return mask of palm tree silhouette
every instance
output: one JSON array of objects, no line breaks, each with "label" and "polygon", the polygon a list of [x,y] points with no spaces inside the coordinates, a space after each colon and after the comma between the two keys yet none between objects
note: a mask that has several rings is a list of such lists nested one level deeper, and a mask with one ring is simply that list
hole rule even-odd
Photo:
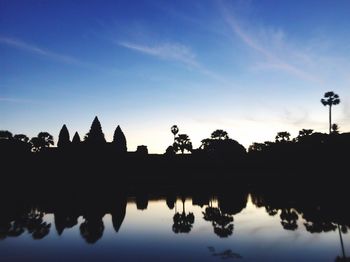
[{"label": "palm tree silhouette", "polygon": [[173,133],[174,137],[174,143],[175,141],[175,137],[178,132],[179,132],[179,127],[178,129],[177,125],[173,125],[171,128],[171,132]]},{"label": "palm tree silhouette", "polygon": [[321,103],[325,106],[329,106],[329,132],[331,135],[332,128],[331,130],[332,125],[331,116],[331,109],[333,105],[338,105],[340,102],[339,96],[333,92],[331,90],[330,92],[327,92],[324,94],[324,98],[321,99]]}]

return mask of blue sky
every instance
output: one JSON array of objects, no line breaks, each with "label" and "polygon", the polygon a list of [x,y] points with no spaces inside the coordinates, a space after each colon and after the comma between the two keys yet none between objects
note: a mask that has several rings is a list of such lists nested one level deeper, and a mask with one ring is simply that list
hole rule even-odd
[{"label": "blue sky", "polygon": [[42,131],[47,131],[56,137],[62,125],[66,124],[72,136],[76,130],[83,137],[88,131],[95,114],[99,117],[107,140],[111,140],[115,127],[120,124],[127,138],[129,150],[135,150],[138,145],[147,145],[150,152],[163,153],[172,140],[171,125],[177,124],[181,132],[189,135],[195,147],[215,129],[225,129],[235,139],[247,147],[253,142],[272,140],[277,132],[287,130],[295,137],[301,128],[312,128],[321,132],[327,132],[328,110],[319,102],[325,92],[332,90],[340,95],[342,102],[333,109],[334,120],[343,132],[350,131],[350,2],[346,0],[328,1],[253,1],[208,1],[34,1],[0,0],[0,128],[16,133],[24,133],[31,137]]}]

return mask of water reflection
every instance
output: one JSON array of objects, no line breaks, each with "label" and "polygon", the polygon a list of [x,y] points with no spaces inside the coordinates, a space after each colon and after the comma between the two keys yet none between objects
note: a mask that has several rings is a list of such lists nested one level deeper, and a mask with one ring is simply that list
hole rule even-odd
[{"label": "water reflection", "polygon": [[[350,215],[345,206],[338,204],[339,197],[324,198],[320,195],[307,198],[299,192],[295,193],[266,190],[244,187],[238,189],[223,190],[218,194],[203,191],[192,195],[184,192],[178,193],[157,194],[149,192],[122,193],[107,197],[78,196],[72,197],[51,197],[46,201],[32,199],[10,200],[1,199],[0,228],[0,247],[8,239],[19,238],[28,233],[35,240],[46,239],[55,232],[59,239],[69,231],[78,231],[81,238],[88,244],[94,244],[101,241],[108,232],[119,234],[123,224],[127,224],[123,233],[127,235],[130,230],[139,223],[147,230],[144,219],[151,214],[153,220],[149,230],[155,230],[164,224],[168,229],[166,235],[180,235],[203,234],[204,239],[211,239],[210,234],[219,239],[228,239],[233,238],[239,228],[249,221],[258,228],[263,227],[259,213],[262,209],[267,217],[274,217],[270,225],[273,229],[271,236],[279,228],[289,232],[300,231],[310,234],[323,234],[333,232],[338,235],[337,245],[340,251],[333,254],[333,261],[346,261],[346,242],[343,237],[348,233],[350,225]],[[245,259],[246,255],[242,254],[240,250],[233,249],[229,247],[206,245],[211,257],[226,259]],[[244,239],[249,238],[250,233],[246,230]],[[162,220],[157,221],[157,216],[163,216]],[[128,212],[134,206],[136,211]],[[152,203],[157,203],[156,209]],[[47,219],[51,215],[53,219]],[[205,230],[211,228],[210,232]],[[105,220],[110,217],[110,221]]]}]

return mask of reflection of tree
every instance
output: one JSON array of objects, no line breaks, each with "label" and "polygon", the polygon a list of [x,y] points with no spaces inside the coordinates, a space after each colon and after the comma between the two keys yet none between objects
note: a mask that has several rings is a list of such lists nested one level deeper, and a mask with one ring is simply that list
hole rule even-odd
[{"label": "reflection of tree", "polygon": [[313,221],[309,221],[305,223],[304,224],[307,231],[311,233],[319,233],[324,232],[335,231],[337,227],[336,226],[334,223],[325,221],[317,220]]},{"label": "reflection of tree", "polygon": [[210,206],[206,207],[205,212],[201,212],[203,213],[203,218],[204,220],[212,222],[212,225],[214,229],[214,233],[220,237],[223,238],[230,236],[233,232],[234,226],[232,222],[233,222],[233,216],[228,214],[223,213],[219,208],[215,207],[214,207]]},{"label": "reflection of tree", "polygon": [[66,212],[56,212],[54,215],[55,221],[55,225],[58,235],[60,235],[62,234],[64,229],[67,228],[71,228],[77,224],[77,215],[70,214]]},{"label": "reflection of tree", "polygon": [[87,243],[92,244],[94,243],[102,237],[104,229],[104,225],[101,216],[93,214],[85,216],[85,220],[80,226],[80,230],[81,236],[85,239]]},{"label": "reflection of tree", "polygon": [[182,198],[183,208],[183,210],[181,214],[178,212],[176,212],[173,218],[173,222],[174,222],[172,229],[174,233],[189,233],[191,230],[193,226],[195,218],[193,213],[191,212],[189,212],[186,216],[185,207],[185,200],[186,199]]},{"label": "reflection of tree", "polygon": [[30,234],[32,234],[33,239],[41,239],[48,235],[50,230],[51,224],[43,221],[43,216],[44,216],[43,212],[36,210],[32,209],[25,220],[27,229]]},{"label": "reflection of tree", "polygon": [[285,208],[287,209],[282,209],[282,211],[280,215],[281,221],[281,223],[284,229],[289,230],[296,230],[298,227],[297,222],[298,218],[298,214],[293,210],[289,208]]},{"label": "reflection of tree", "polygon": [[35,209],[26,210],[18,214],[13,218],[9,218],[9,220],[0,222],[0,239],[3,239],[7,237],[15,237],[19,236],[27,230],[29,234],[31,234],[33,239],[41,239],[48,235],[50,231],[51,224],[43,221],[44,212]]}]

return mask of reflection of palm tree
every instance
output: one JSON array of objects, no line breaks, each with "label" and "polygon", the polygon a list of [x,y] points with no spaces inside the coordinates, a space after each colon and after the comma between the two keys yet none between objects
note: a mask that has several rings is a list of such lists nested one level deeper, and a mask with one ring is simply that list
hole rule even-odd
[{"label": "reflection of palm tree", "polygon": [[338,262],[345,261],[343,262],[350,261],[350,258],[347,258],[345,252],[343,240],[342,235],[342,231],[339,224],[338,225],[337,224],[338,228],[338,229],[340,240],[342,252],[342,257],[340,257],[338,256],[335,261],[337,262],[340,261]]},{"label": "reflection of palm tree", "polygon": [[340,102],[339,96],[333,92],[331,90],[330,92],[326,92],[324,95],[324,98],[321,99],[321,103],[325,106],[329,106],[329,133],[331,134],[332,121],[331,120],[331,109],[333,105],[338,105]]},{"label": "reflection of palm tree", "polygon": [[173,218],[174,223],[172,229],[174,233],[189,233],[191,230],[193,226],[195,217],[194,216],[192,212],[189,212],[186,216],[185,207],[185,200],[186,199],[182,198],[183,208],[183,210],[181,214],[178,212],[176,212]]}]

